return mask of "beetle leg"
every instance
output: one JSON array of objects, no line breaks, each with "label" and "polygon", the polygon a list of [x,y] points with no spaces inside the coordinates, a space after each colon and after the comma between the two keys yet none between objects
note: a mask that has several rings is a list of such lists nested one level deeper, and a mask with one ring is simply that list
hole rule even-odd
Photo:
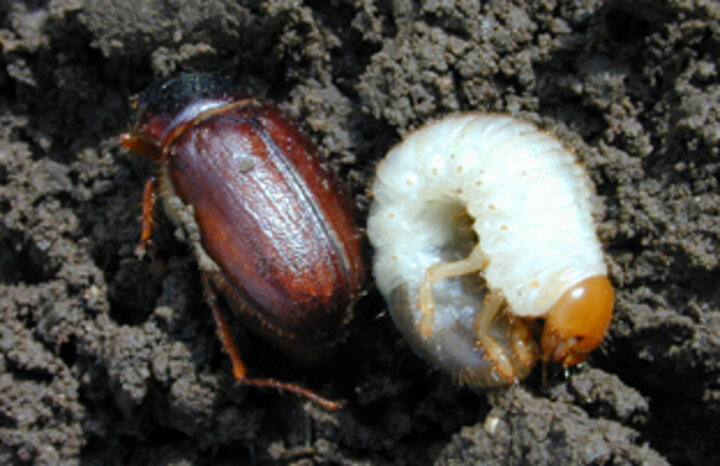
[{"label": "beetle leg", "polygon": [[437,283],[444,279],[468,274],[482,270],[488,262],[478,245],[476,246],[470,254],[464,259],[458,261],[438,264],[432,266],[427,269],[425,276],[419,290],[419,308],[422,312],[422,316],[419,325],[421,335],[428,338],[432,333],[432,329],[434,322],[434,315],[435,307],[433,295],[433,286]]},{"label": "beetle leg", "polygon": [[143,256],[146,252],[147,246],[150,242],[154,220],[154,215],[156,195],[155,192],[156,176],[151,176],[146,182],[144,188],[142,202],[142,213],[140,219],[142,227],[141,230],[140,242],[136,250],[138,255]]},{"label": "beetle leg", "polygon": [[345,405],[345,401],[335,401],[324,398],[316,393],[297,384],[284,382],[274,379],[250,378],[246,377],[247,371],[236,345],[233,340],[229,327],[217,301],[217,295],[208,277],[204,273],[202,280],[206,299],[212,311],[217,330],[217,334],[225,351],[228,355],[232,365],[234,378],[238,384],[272,388],[277,390],[290,392],[306,398],[329,410],[337,410]]},{"label": "beetle leg", "polygon": [[217,301],[217,295],[207,276],[203,273],[202,281],[206,300],[212,311],[217,330],[217,334],[224,350],[229,357],[232,365],[233,375],[236,380],[244,379],[247,371],[237,348],[234,342],[228,325]]},{"label": "beetle leg", "polygon": [[147,157],[156,161],[160,161],[163,152],[150,139],[135,131],[131,131],[120,134],[120,144],[127,149]]}]

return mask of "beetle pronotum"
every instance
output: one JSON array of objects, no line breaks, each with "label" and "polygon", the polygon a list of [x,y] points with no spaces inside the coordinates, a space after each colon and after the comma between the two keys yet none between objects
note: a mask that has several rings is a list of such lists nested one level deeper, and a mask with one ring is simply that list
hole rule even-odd
[{"label": "beetle pronotum", "polygon": [[[396,324],[414,349],[436,366],[448,371],[458,380],[473,386],[494,386],[512,383],[527,375],[537,359],[569,366],[582,361],[601,343],[611,321],[614,297],[591,213],[592,186],[585,172],[558,140],[530,124],[505,115],[470,113],[449,116],[410,133],[378,166],[368,224],[368,235],[375,250],[374,269],[377,284],[387,301]],[[533,339],[533,318],[546,319],[539,347]]]}]

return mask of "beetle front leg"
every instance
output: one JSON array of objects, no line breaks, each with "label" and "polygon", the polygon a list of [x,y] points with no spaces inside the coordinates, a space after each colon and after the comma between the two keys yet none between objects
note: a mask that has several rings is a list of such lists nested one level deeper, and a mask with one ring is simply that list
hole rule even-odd
[{"label": "beetle front leg", "polygon": [[273,379],[250,378],[246,377],[247,371],[232,337],[229,327],[217,301],[217,294],[208,276],[203,274],[202,279],[206,300],[211,308],[217,329],[217,334],[225,351],[230,359],[235,380],[238,384],[269,388],[273,388],[277,390],[290,392],[306,398],[329,410],[337,410],[345,405],[345,401],[334,401],[323,397],[312,391],[294,383],[288,383]]},{"label": "beetle front leg", "polygon": [[136,254],[141,257],[144,256],[147,250],[147,246],[150,242],[154,221],[155,199],[156,201],[155,186],[157,180],[157,176],[151,176],[146,182],[144,188],[142,202],[142,213],[140,218],[141,224],[141,231],[140,242],[136,249]]}]

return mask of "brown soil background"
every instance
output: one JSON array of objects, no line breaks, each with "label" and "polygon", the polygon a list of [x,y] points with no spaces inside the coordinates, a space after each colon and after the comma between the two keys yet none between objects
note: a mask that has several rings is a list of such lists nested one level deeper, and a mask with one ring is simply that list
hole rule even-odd
[{"label": "brown soil background", "polygon": [[[720,463],[720,227],[718,177],[720,166],[720,5],[712,1],[624,1],[576,0],[496,1],[479,6],[473,1],[237,1],[3,0],[0,11],[0,464],[424,464],[537,464]],[[587,167],[605,206],[598,214],[613,283],[617,285],[616,317],[605,343],[581,369],[555,374],[544,387],[537,371],[524,383],[504,390],[474,393],[432,370],[403,344],[375,290],[360,302],[346,340],[318,368],[299,365],[236,325],[234,330],[252,374],[296,381],[350,404],[332,414],[294,396],[234,385],[202,296],[197,265],[163,213],[159,214],[154,261],[135,258],[142,186],[153,164],[120,149],[116,136],[130,125],[128,98],[158,77],[189,70],[226,73],[254,86],[300,122],[357,196],[361,222],[368,206],[366,191],[374,164],[402,134],[428,120],[458,110],[476,109],[514,113],[558,134]]]}]

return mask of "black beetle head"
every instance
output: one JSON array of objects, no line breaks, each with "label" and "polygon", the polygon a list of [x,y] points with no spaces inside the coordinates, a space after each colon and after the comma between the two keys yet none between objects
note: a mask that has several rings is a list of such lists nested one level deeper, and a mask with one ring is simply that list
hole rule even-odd
[{"label": "black beetle head", "polygon": [[247,95],[241,88],[227,77],[201,73],[192,74],[186,73],[155,82],[140,94],[133,103],[137,108],[137,115],[134,128],[135,132],[140,134],[147,140],[153,141],[158,147],[162,147],[169,134],[178,126],[191,120],[200,114],[208,110],[234,101]]}]

